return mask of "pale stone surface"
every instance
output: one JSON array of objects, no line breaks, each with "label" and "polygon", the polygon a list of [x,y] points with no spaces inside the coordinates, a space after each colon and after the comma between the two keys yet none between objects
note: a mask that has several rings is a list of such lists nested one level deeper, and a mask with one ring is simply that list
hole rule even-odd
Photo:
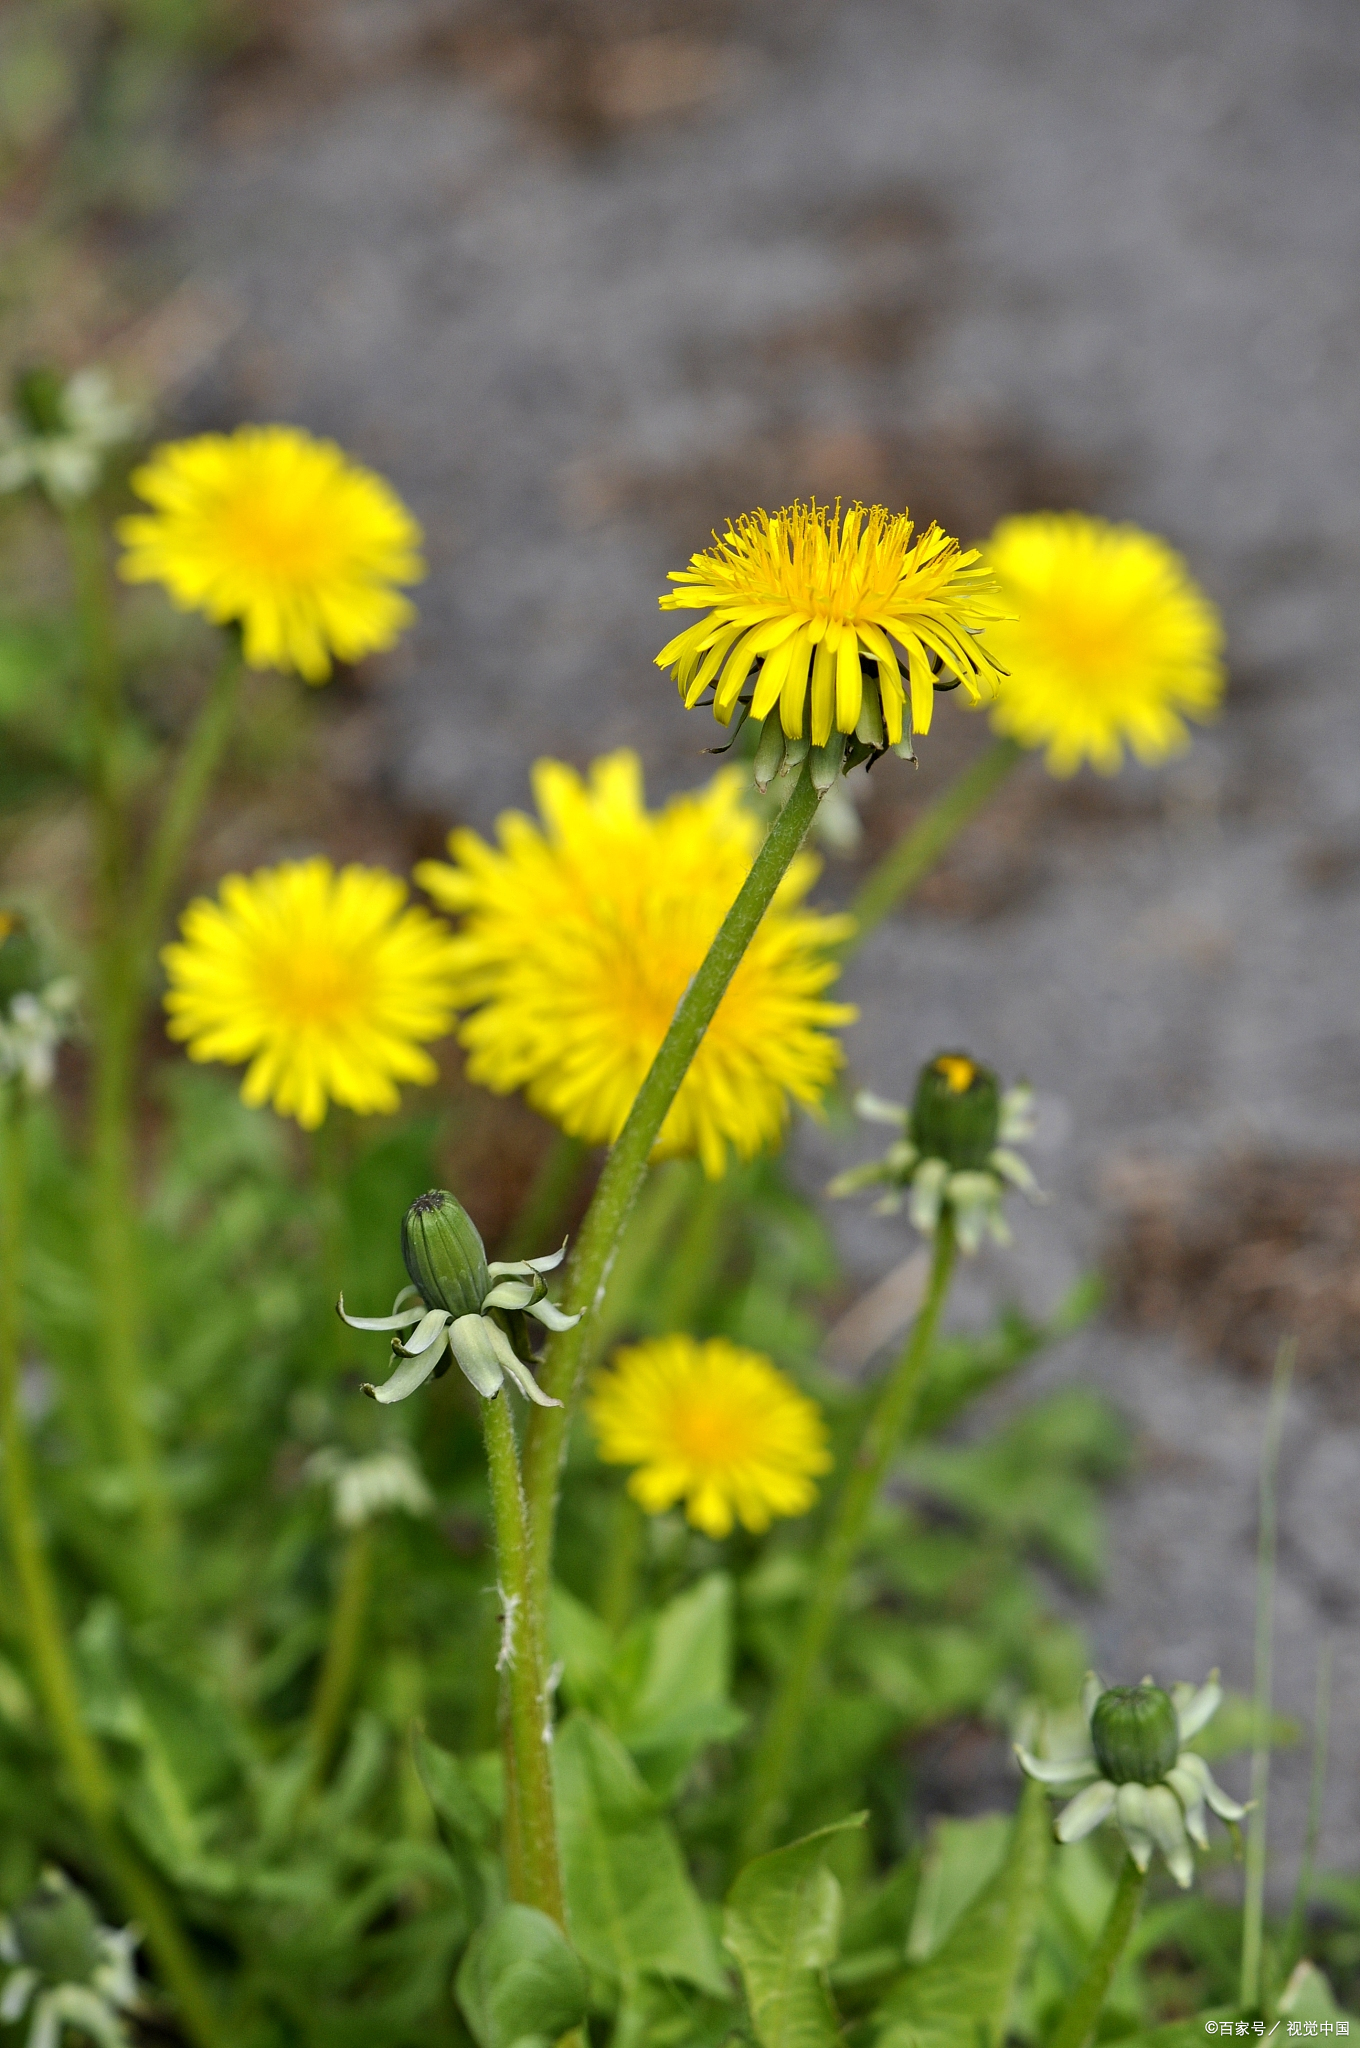
[{"label": "pale stone surface", "polygon": [[[1223,724],[1165,777],[1126,776],[1108,801],[1051,802],[1033,772],[993,860],[991,916],[918,911],[877,934],[851,976],[865,1019],[848,1037],[858,1079],[900,1093],[918,1056],[959,1039],[1040,1087],[1067,1142],[1039,1155],[1057,1204],[1021,1220],[1014,1253],[985,1260],[968,1291],[1049,1300],[1101,1247],[1103,1172],[1120,1153],[1202,1153],[1246,1143],[1355,1155],[1360,1139],[1355,983],[1360,949],[1360,723],[1354,707],[1360,525],[1360,133],[1353,119],[1360,48],[1351,0],[1066,5],[1064,0],[871,0],[696,12],[692,34],[658,38],[640,13],[581,49],[536,29],[459,44],[469,8],[368,0],[314,9],[312,59],[326,90],[294,95],[289,75],[235,88],[178,231],[203,283],[234,297],[243,319],[212,372],[183,395],[186,419],[287,416],[332,433],[392,474],[429,526],[432,564],[419,631],[386,696],[383,775],[408,803],[487,824],[501,803],[525,800],[525,753],[638,745],[659,788],[694,778],[707,737],[652,668],[661,580],[722,514],[783,490],[862,491],[983,523],[1011,503],[1083,501],[1169,532],[1229,614],[1235,694]],[[1265,1390],[1168,1345],[1101,1326],[1041,1370],[1094,1376],[1135,1420],[1142,1465],[1118,1500],[1110,1597],[1085,1614],[1111,1675],[1250,1676],[1255,1471]],[[1337,1631],[1337,1708],[1324,1859],[1360,1856],[1360,1430],[1305,1387],[1291,1413],[1284,1468],[1277,1692],[1284,1708],[1309,1716],[1317,1643]],[[899,1231],[847,1212],[839,1224],[853,1272],[867,1286],[903,1256]],[[584,66],[587,148],[568,120],[534,118],[568,57]],[[1282,1767],[1277,1842],[1283,1867],[1300,1838],[1306,1758]],[[908,802],[920,801],[957,756],[957,713],[947,704]],[[810,1179],[851,1156],[816,1133],[799,1143]],[[884,763],[874,802],[900,805],[910,771]],[[1333,886],[1308,888],[1298,864],[1319,851],[1333,861]]]}]

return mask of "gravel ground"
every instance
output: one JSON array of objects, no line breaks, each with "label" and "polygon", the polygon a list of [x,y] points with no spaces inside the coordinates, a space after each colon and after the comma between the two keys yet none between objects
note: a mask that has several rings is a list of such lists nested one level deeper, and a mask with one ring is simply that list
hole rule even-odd
[{"label": "gravel ground", "polygon": [[[702,735],[652,667],[661,579],[728,513],[800,491],[873,495],[976,534],[1010,508],[1080,502],[1173,535],[1229,617],[1233,684],[1227,717],[1171,772],[1057,787],[1028,767],[915,908],[875,935],[850,977],[864,1017],[847,1039],[856,1076],[892,1093],[933,1046],[962,1040],[1042,1091],[1048,1208],[1024,1217],[1013,1252],[978,1262],[967,1306],[1018,1291],[1040,1307],[1103,1251],[1146,1174],[1213,1166],[1229,1211],[1236,1176],[1311,1157],[1324,1175],[1360,1154],[1360,1052],[1354,1027],[1360,908],[1360,723],[1354,714],[1360,305],[1360,24],[1350,0],[1142,0],[996,0],[687,5],[358,0],[291,11],[273,54],[228,82],[198,143],[199,176],[173,230],[191,289],[232,310],[218,355],[182,392],[186,422],[283,415],[335,434],[393,475],[429,526],[432,567],[419,630],[383,689],[373,770],[413,810],[483,824],[526,793],[526,757],[638,746],[656,790],[695,780]],[[1096,1378],[1130,1413],[1141,1449],[1135,1477],[1116,1500],[1109,1596],[1084,1614],[1110,1673],[1250,1677],[1255,1475],[1266,1390],[1233,1350],[1111,1318],[1041,1370]],[[1348,1393],[1360,1352],[1343,1319],[1325,1362],[1304,1350],[1283,1453],[1278,1701],[1307,1721],[1318,1644],[1335,1634],[1337,1694],[1323,1861],[1360,1862],[1360,1408]],[[885,762],[864,809],[868,850],[883,843],[981,739],[979,727],[946,702],[918,774]],[[903,1255],[888,1225],[842,1215],[847,1261],[867,1285]],[[1280,1768],[1276,1843],[1283,1872],[1301,1836],[1306,1755]],[[1332,1252],[1293,1276],[1295,1308],[1353,1272],[1344,1219]],[[817,1133],[799,1143],[810,1178],[847,1155]]]}]

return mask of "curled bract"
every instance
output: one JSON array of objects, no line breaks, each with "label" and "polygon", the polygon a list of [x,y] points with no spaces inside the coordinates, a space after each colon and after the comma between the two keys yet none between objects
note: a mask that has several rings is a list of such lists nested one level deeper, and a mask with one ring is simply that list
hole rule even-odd
[{"label": "curled bract", "polygon": [[551,1331],[570,1330],[581,1316],[563,1312],[548,1297],[544,1275],[562,1264],[566,1244],[554,1253],[519,1261],[486,1261],[481,1239],[462,1205],[446,1190],[431,1190],[410,1207],[403,1228],[403,1252],[414,1282],[398,1292],[390,1316],[371,1318],[350,1316],[341,1297],[337,1311],[348,1326],[363,1331],[406,1332],[391,1339],[398,1366],[383,1385],[364,1384],[363,1392],[384,1405],[403,1400],[455,1361],[472,1386],[486,1399],[494,1398],[508,1377],[530,1401],[544,1407],[562,1405],[539,1387],[526,1362],[520,1358],[499,1317],[529,1316]]},{"label": "curled bract", "polygon": [[1146,1678],[1137,1687],[1105,1688],[1093,1672],[1087,1675],[1081,1700],[1091,1744],[1071,1756],[1046,1760],[1017,1744],[1016,1756],[1024,1773],[1054,1791],[1075,1791],[1054,1822],[1055,1838],[1065,1845],[1082,1839],[1109,1818],[1114,1820],[1138,1869],[1146,1872],[1154,1852],[1159,1849],[1177,1885],[1188,1888],[1194,1873],[1192,1846],[1208,1849],[1205,1808],[1234,1827],[1249,1810],[1219,1788],[1202,1756],[1187,1746],[1214,1715],[1224,1696],[1215,1671],[1201,1687],[1178,1682],[1167,1692]]}]

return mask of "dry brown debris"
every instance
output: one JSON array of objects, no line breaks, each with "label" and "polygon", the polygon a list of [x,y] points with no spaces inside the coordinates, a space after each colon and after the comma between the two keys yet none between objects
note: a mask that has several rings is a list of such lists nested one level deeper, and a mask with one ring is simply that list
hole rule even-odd
[{"label": "dry brown debris", "polygon": [[1249,1155],[1197,1163],[1147,1159],[1122,1161],[1108,1174],[1105,1192],[1121,1216],[1109,1263],[1115,1309],[1135,1324],[1185,1333],[1196,1348],[1255,1376],[1269,1373],[1281,1339],[1297,1336],[1299,1371],[1332,1384],[1343,1395],[1360,1382],[1360,1162],[1341,1159]]}]

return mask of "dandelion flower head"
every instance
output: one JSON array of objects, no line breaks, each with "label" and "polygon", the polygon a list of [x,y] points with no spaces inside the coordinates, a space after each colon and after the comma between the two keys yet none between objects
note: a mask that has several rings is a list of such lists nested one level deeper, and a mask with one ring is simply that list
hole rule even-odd
[{"label": "dandelion flower head", "polygon": [[441,920],[405,903],[406,884],[384,870],[351,865],[338,872],[322,858],[225,877],[216,900],[197,899],[182,913],[182,941],[162,950],[170,986],[165,999],[170,1036],[185,1041],[192,1060],[249,1063],[241,1094],[251,1107],[266,1104],[310,1129],[322,1124],[331,1101],[365,1115],[396,1110],[399,1083],[430,1084],[438,1071],[423,1045],[447,1034],[453,1024],[455,971],[452,937]]},{"label": "dandelion flower head", "polygon": [[[442,908],[464,916],[451,956],[456,964],[455,1001],[470,1012],[460,1029],[470,1079],[501,1094],[523,1089],[531,1106],[572,1136],[602,1144],[617,1137],[682,997],[750,869],[760,841],[760,825],[742,801],[743,776],[723,770],[704,788],[648,813],[637,756],[622,750],[595,762],[587,779],[557,761],[537,762],[532,782],[542,824],[512,811],[499,820],[499,848],[464,829],[449,838],[453,864],[424,862],[415,877]],[[822,996],[839,971],[829,951],[852,929],[848,918],[819,915],[801,904],[819,869],[813,856],[796,859],[729,985],[661,1130],[655,1156],[697,1153],[711,1178],[725,1172],[729,1146],[744,1159],[779,1141],[792,1099],[815,1106],[842,1061],[833,1030],[857,1013]]]},{"label": "dandelion flower head", "polygon": [[[662,609],[704,609],[708,615],[670,640],[655,660],[673,673],[688,709],[713,685],[714,717],[727,724],[759,658],[749,715],[761,721],[778,706],[784,735],[826,745],[832,732],[855,733],[867,708],[893,746],[902,740],[905,698],[896,643],[905,653],[911,698],[911,730],[930,730],[936,668],[955,674],[974,700],[995,688],[996,659],[976,635],[999,615],[992,599],[995,584],[976,551],[965,551],[935,524],[917,534],[909,514],[855,504],[842,517],[839,500],[834,509],[797,503],[772,515],[761,510],[744,516],[669,579],[678,587],[660,598]],[[876,690],[865,704],[863,659],[875,664]]]},{"label": "dandelion flower head", "polygon": [[153,510],[122,519],[116,530],[126,549],[118,571],[127,582],[159,581],[179,608],[199,611],[218,624],[239,622],[247,665],[298,673],[311,683],[325,681],[335,658],[349,663],[393,645],[415,612],[396,586],[417,582],[423,575],[421,528],[388,484],[374,473],[351,462],[335,444],[287,426],[245,426],[228,435],[208,434],[159,447],[131,477],[132,488]]},{"label": "dandelion flower head", "polygon": [[635,1466],[628,1489],[648,1513],[657,1514],[682,1501],[690,1523],[716,1539],[728,1535],[735,1519],[752,1532],[764,1531],[775,1517],[806,1513],[816,1497],[815,1478],[831,1465],[822,1412],[777,1370],[769,1358],[719,1337],[701,1341],[680,1333],[619,1349],[609,1370],[597,1374],[586,1407],[604,1461]]},{"label": "dandelion flower head", "polygon": [[988,544],[988,558],[1000,582],[1008,619],[992,631],[993,645],[1009,673],[992,714],[995,727],[1028,748],[1045,747],[1049,772],[1067,777],[1088,759],[1102,774],[1118,771],[1127,745],[1140,760],[1153,765],[1184,749],[1190,740],[1184,718],[1206,721],[1216,713],[1223,692],[1222,629],[1217,611],[1168,542],[1141,529],[1069,512],[1017,516],[1001,521]]}]

